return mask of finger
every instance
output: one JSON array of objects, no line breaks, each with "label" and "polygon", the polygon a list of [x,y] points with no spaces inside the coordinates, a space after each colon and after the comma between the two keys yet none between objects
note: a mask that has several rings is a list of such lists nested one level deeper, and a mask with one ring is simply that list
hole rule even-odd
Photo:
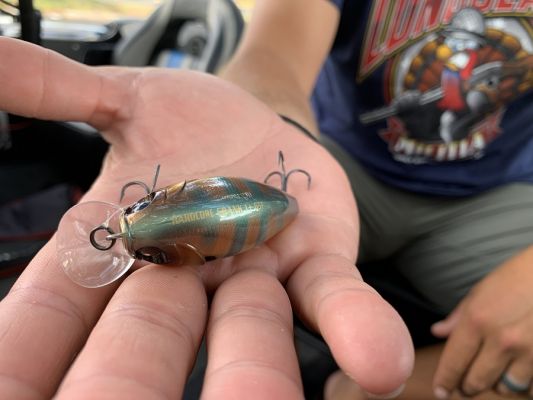
[{"label": "finger", "polygon": [[32,261],[6,297],[0,304],[0,392],[4,398],[51,398],[75,354],[79,351],[109,298],[117,285],[113,285],[97,289],[87,289],[77,285],[68,279],[57,263],[55,255],[55,237],[46,245]]},{"label": "finger", "polygon": [[471,364],[462,383],[462,391],[467,395],[472,396],[491,389],[497,382],[511,359],[511,354],[507,352],[498,344],[496,340],[486,340],[477,355]]},{"label": "finger", "polygon": [[412,371],[414,354],[412,343],[408,331],[398,314],[376,292],[363,282],[351,260],[338,255],[325,255],[306,260],[293,274],[286,285],[293,304],[303,319],[320,332],[328,344],[339,366],[366,391],[375,394],[384,394],[392,392],[403,384]]},{"label": "finger", "polygon": [[60,388],[58,398],[74,399],[115,398],[140,399],[163,398],[180,398],[188,374],[192,368],[194,360],[205,325],[207,301],[203,286],[197,276],[188,269],[156,266],[148,266],[137,271],[128,277],[114,295],[91,334],[83,350],[72,367]]},{"label": "finger", "polygon": [[208,363],[202,395],[204,399],[226,399],[243,398],[266,399],[293,399],[304,398],[299,375],[298,364],[293,342],[292,318],[290,303],[282,286],[274,276],[258,270],[248,270],[239,273],[226,280],[217,291],[213,300],[207,337]]},{"label": "finger", "polygon": [[[15,39],[0,37],[0,86],[2,90],[0,97],[0,109],[16,114],[43,119],[58,120],[72,120],[90,122],[97,126],[103,127],[114,117],[119,116],[119,111],[128,96],[127,91],[131,79],[119,79],[118,70],[106,68],[106,74],[99,73],[100,69],[85,66],[44,48]],[[134,75],[133,70],[128,72],[119,73]]]},{"label": "finger", "polygon": [[324,392],[324,400],[335,400],[376,399],[392,399],[398,397],[404,389],[404,386],[400,386],[398,389],[391,393],[377,396],[375,395],[370,395],[366,393],[351,379],[341,371],[337,371],[331,375],[326,382]]},{"label": "finger", "polygon": [[461,313],[464,303],[460,303],[445,319],[436,323],[431,326],[431,332],[437,337],[441,338],[445,338],[449,336],[459,321],[461,317]]},{"label": "finger", "polygon": [[341,371],[340,370],[333,373],[327,380],[324,389],[324,400],[342,400],[365,399],[366,397],[365,393],[360,387]]},{"label": "finger", "polygon": [[530,389],[533,376],[533,366],[531,361],[526,357],[520,357],[513,361],[501,376],[501,378],[497,385],[497,391],[503,395],[510,396],[522,395]]},{"label": "finger", "polygon": [[458,325],[451,335],[446,344],[434,377],[433,384],[436,397],[440,399],[448,398],[454,390],[458,389],[463,378],[473,360],[481,345],[481,340],[478,334],[465,322]]}]

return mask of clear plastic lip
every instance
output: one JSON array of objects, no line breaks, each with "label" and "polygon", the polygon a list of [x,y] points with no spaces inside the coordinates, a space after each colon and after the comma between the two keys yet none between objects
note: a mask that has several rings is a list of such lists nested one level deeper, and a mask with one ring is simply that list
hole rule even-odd
[{"label": "clear plastic lip", "polygon": [[[108,227],[115,233],[120,233],[120,225],[119,221],[123,211],[119,206],[108,203],[96,201],[91,201],[76,205],[66,212],[60,222],[57,233],[57,245],[58,259],[67,276],[79,285],[89,288],[97,288],[114,282],[126,273],[134,263],[134,259],[126,251],[120,239],[109,249],[104,251],[96,249],[90,242],[91,231],[102,225]],[[97,236],[97,240],[105,240],[106,230],[101,230]]]}]

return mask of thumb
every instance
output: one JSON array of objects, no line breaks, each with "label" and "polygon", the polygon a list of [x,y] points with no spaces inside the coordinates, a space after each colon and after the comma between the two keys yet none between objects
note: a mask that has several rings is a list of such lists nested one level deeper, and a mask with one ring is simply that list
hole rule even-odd
[{"label": "thumb", "polygon": [[433,324],[431,327],[431,331],[433,335],[440,338],[444,338],[448,337],[453,330],[457,324],[461,316],[463,307],[463,303],[460,303],[446,318]]}]

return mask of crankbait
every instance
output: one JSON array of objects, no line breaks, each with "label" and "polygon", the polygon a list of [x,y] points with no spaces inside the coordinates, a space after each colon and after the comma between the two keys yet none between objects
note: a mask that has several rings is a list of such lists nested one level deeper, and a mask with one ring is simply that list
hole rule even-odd
[{"label": "crankbait", "polygon": [[[124,198],[125,190],[132,185],[142,186],[148,194],[128,207],[122,208],[105,202],[88,202],[79,204],[68,211],[60,222],[57,241],[60,262],[67,275],[78,284],[87,287],[99,287],[115,281],[131,267],[135,259],[148,261],[157,264],[188,265],[200,265],[209,261],[242,253],[265,242],[286,227],[298,214],[298,204],[294,197],[286,193],[288,177],[295,172],[306,174],[310,186],[311,177],[305,170],[297,169],[285,172],[283,153],[279,151],[279,162],[281,170],[270,173],[262,183],[243,178],[227,177],[213,177],[186,181],[155,190],[159,169],[157,168],[152,188],[138,181],[128,183],[122,189],[120,199]],[[281,191],[267,184],[270,178],[277,175],[281,178]],[[94,224],[95,216],[104,222]]]}]

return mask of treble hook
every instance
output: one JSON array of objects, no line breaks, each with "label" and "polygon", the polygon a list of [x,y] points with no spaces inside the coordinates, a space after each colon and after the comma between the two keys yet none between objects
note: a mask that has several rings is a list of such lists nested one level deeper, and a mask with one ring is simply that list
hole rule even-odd
[{"label": "treble hook", "polygon": [[[91,231],[89,235],[89,240],[92,246],[98,250],[102,251],[106,251],[112,248],[116,242],[117,239],[122,239],[125,233],[115,233],[110,227],[104,224],[98,226]],[[143,181],[134,181],[130,182],[123,186],[121,190],[120,195],[119,204],[124,199],[125,193],[127,188],[135,185],[140,186],[149,194],[154,192],[157,182],[159,174],[160,169],[160,165],[157,165],[153,181],[153,184],[151,190]],[[96,234],[102,230],[108,233],[105,238],[108,242],[106,245],[103,245],[96,240]]]},{"label": "treble hook", "polygon": [[153,192],[154,192],[158,178],[160,169],[160,165],[158,164],[156,168],[155,174],[154,176],[152,188],[150,189],[144,182],[140,181],[133,181],[126,184],[121,188],[119,203],[124,199],[125,193],[127,188],[135,185],[140,186],[147,192],[147,195]]},{"label": "treble hook", "polygon": [[287,185],[290,175],[296,172],[301,173],[307,176],[308,180],[308,189],[310,188],[311,182],[311,178],[310,174],[306,171],[302,169],[292,169],[287,173],[285,168],[283,151],[279,151],[278,161],[281,171],[274,171],[268,174],[263,183],[268,183],[268,181],[271,177],[276,175],[280,176],[281,182],[281,189],[286,192],[287,190]]}]

